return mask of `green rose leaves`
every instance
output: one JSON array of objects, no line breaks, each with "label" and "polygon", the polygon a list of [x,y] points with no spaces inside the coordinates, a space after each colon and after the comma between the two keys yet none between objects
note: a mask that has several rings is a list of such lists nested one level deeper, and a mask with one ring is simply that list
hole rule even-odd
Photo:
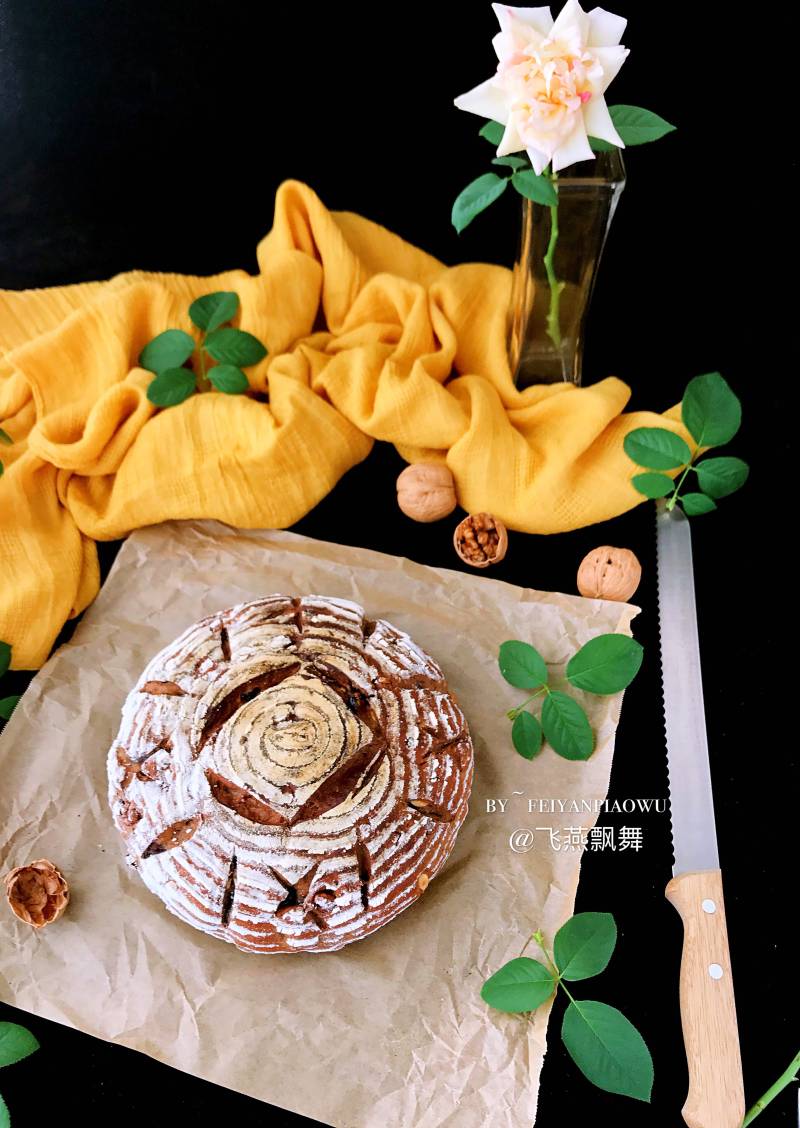
[{"label": "green rose leaves", "polygon": [[[557,754],[569,760],[587,760],[593,751],[595,742],[589,719],[580,703],[565,692],[550,687],[548,670],[543,658],[532,645],[518,640],[510,640],[501,645],[498,658],[501,675],[515,688],[533,691],[525,701],[507,714],[512,723],[512,742],[517,752],[526,759],[532,759],[540,753],[545,738]],[[598,695],[612,695],[626,688],[634,679],[641,665],[644,650],[637,641],[625,635],[611,633],[598,636],[586,643],[568,662],[565,672],[567,683],[577,689]],[[543,698],[540,719],[529,711],[528,706],[539,697]]]},{"label": "green rose leaves", "polygon": [[[182,330],[170,329],[163,332],[146,345],[139,357],[140,366],[155,374],[148,388],[148,399],[158,407],[176,406],[197,391],[213,389],[226,394],[245,394],[249,389],[249,382],[242,369],[259,363],[267,354],[267,348],[252,334],[228,325],[238,312],[240,300],[235,292],[220,291],[198,297],[188,308],[191,322],[201,331],[198,353],[198,372],[193,371],[192,360],[197,345],[193,337]],[[207,368],[207,357],[217,363]]]},{"label": "green rose leaves", "polygon": [[[11,716],[15,707],[20,699],[20,695],[12,695],[0,698],[0,719],[7,721]],[[0,641],[0,678],[9,670],[12,650],[11,645],[4,641]]]},{"label": "green rose leaves", "polygon": [[560,986],[569,999],[562,1023],[561,1036],[567,1052],[588,1080],[603,1090],[649,1102],[654,1076],[652,1058],[642,1036],[620,1011],[602,1002],[575,999],[565,984],[585,980],[605,971],[616,945],[618,928],[611,913],[576,913],[555,935],[552,956],[546,949],[542,932],[535,932],[532,937],[544,953],[545,963],[523,955],[509,961],[485,982],[480,993],[483,1000],[496,1009],[510,1014],[530,1013],[551,999]]},{"label": "green rose leaves", "polygon": [[[698,446],[694,456],[685,440],[666,428],[645,427],[632,430],[624,439],[624,449],[629,458],[647,472],[634,475],[632,482],[637,491],[650,499],[667,498],[666,507],[671,510],[679,501],[688,516],[702,515],[716,509],[716,502],[742,488],[750,474],[748,464],[736,457],[724,456],[699,459],[702,451],[728,443],[740,429],[742,412],[740,401],[720,374],[715,372],[695,377],[686,387],[681,406],[682,422]],[[697,490],[685,491],[683,487],[690,472],[696,475]],[[675,479],[663,471],[676,471]]]},{"label": "green rose leaves", "polygon": [[[39,1047],[39,1043],[31,1032],[22,1026],[12,1022],[2,1021],[0,1025],[0,1068],[15,1064],[34,1053]],[[11,1122],[8,1107],[0,1095],[0,1128],[10,1128]]]},{"label": "green rose leaves", "polygon": [[[459,234],[481,213],[500,197],[510,185],[523,197],[545,207],[553,208],[558,206],[558,194],[550,173],[537,174],[533,169],[526,153],[520,152],[509,156],[493,158],[492,164],[505,170],[503,175],[492,172],[486,173],[471,182],[457,197],[452,207],[451,222]],[[659,116],[643,108],[623,105],[609,107],[610,115],[616,129],[625,146],[634,146],[658,140],[677,128]],[[506,128],[497,121],[488,121],[478,133],[496,149],[500,145]],[[589,141],[594,152],[609,151],[616,147],[608,142],[590,136]]]}]

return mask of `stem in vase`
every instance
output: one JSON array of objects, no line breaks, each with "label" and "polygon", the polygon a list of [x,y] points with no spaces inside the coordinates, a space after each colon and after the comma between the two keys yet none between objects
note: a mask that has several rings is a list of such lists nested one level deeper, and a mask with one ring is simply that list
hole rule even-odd
[{"label": "stem in vase", "polygon": [[[556,348],[560,350],[562,346],[562,340],[560,326],[560,296],[563,285],[556,277],[554,262],[554,256],[559,236],[558,215],[558,203],[549,207],[551,223],[550,237],[546,253],[543,259],[550,291],[549,307],[546,322],[548,335]],[[557,193],[557,173],[551,172],[550,177],[554,188]]]}]

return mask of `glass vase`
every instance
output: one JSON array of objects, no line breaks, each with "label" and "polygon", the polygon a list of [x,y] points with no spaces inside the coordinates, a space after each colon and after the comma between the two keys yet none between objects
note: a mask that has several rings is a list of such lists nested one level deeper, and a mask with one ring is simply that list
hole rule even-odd
[{"label": "glass vase", "polygon": [[508,335],[509,358],[517,386],[565,381],[581,382],[584,325],[607,233],[626,180],[620,149],[598,153],[594,160],[577,163],[560,173],[556,181],[558,204],[557,209],[522,199],[522,225],[519,254],[514,268]]}]

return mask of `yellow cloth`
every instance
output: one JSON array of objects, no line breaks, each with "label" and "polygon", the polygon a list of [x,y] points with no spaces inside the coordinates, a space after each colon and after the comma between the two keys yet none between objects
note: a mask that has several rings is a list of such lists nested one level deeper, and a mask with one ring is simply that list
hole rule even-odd
[{"label": "yellow cloth", "polygon": [[[635,426],[660,423],[688,437],[679,422],[650,413],[622,414],[630,389],[613,377],[581,390],[564,384],[515,390],[504,346],[511,274],[504,268],[473,263],[449,268],[385,229],[352,213],[330,213],[307,186],[286,181],[277,192],[273,229],[258,246],[258,276],[236,270],[206,278],[132,271],[105,282],[0,294],[0,423],[15,442],[0,449],[6,472],[0,482],[0,638],[12,643],[15,668],[36,668],[44,661],[64,621],[84,609],[99,589],[95,540],[118,538],[140,526],[175,518],[216,518],[239,527],[286,527],[300,518],[328,492],[346,470],[366,457],[375,438],[392,442],[408,461],[444,458],[455,476],[460,504],[468,511],[491,511],[512,528],[548,534],[604,520],[629,509],[642,499],[630,484],[633,467],[621,448],[624,434]],[[145,395],[152,375],[136,365],[146,342],[170,326],[191,330],[187,307],[196,296],[215,290],[235,290],[241,299],[240,325],[266,343],[270,355],[248,372],[252,388],[269,393],[269,401],[213,393],[192,396],[179,406],[157,412]]]}]

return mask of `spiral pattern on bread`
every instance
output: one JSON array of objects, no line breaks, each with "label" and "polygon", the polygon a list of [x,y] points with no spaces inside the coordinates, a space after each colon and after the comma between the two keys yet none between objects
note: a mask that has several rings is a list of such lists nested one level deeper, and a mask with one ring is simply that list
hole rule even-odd
[{"label": "spiral pattern on bread", "polygon": [[109,798],[115,823],[125,840],[129,860],[149,888],[182,920],[245,951],[268,953],[334,950],[370,934],[420,897],[448,857],[467,811],[474,757],[467,725],[438,665],[405,634],[384,621],[367,619],[361,606],[345,600],[314,596],[295,598],[276,595],[227,609],[198,621],[152,660],[124,705],[120,730],[108,756]]}]

